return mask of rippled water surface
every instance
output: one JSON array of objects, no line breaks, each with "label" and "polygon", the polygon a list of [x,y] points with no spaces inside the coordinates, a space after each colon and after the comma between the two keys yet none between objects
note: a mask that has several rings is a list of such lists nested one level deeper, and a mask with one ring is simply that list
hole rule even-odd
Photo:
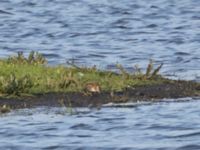
[{"label": "rippled water surface", "polygon": [[125,150],[133,149],[142,150],[200,150],[200,144],[199,140],[200,134],[200,99],[193,100],[190,98],[186,98],[184,102],[167,102],[157,103],[137,104],[124,108],[108,107],[104,107],[100,110],[91,110],[84,108],[77,108],[73,111],[78,113],[71,116],[64,108],[40,108],[29,110],[18,110],[0,117],[0,149],[17,149],[21,150],[30,149],[42,149],[46,150],[59,149],[81,149],[92,150],[97,149],[114,150],[112,149]]},{"label": "rippled water surface", "polygon": [[[131,71],[132,67],[137,63],[144,69],[150,58],[154,59],[157,66],[162,62],[165,64],[161,71],[163,75],[174,78],[188,79],[200,81],[200,1],[196,0],[30,0],[0,0],[0,57],[6,57],[19,51],[23,51],[26,55],[32,50],[38,51],[44,54],[52,65],[61,63],[65,64],[67,60],[72,60],[81,65],[85,65],[90,66],[96,64],[99,68],[112,69],[117,62],[122,64]],[[187,99],[191,101],[179,102],[169,102],[149,104],[140,104],[129,108],[105,107],[99,110],[76,109],[80,113],[73,115],[69,115],[64,108],[38,108],[30,110],[17,110],[0,117],[0,149],[6,150],[15,149],[23,150],[32,149],[90,149],[116,149],[163,150],[167,149],[190,150],[200,149],[200,103],[199,99],[195,100]]]},{"label": "rippled water surface", "polygon": [[95,64],[101,68],[112,68],[114,63],[118,62],[130,69],[135,64],[140,64],[141,67],[145,67],[149,59],[152,58],[156,60],[156,63],[164,62],[162,73],[168,76],[172,76],[178,78],[182,78],[198,80],[200,79],[199,73],[200,67],[200,51],[200,1],[196,0],[119,0],[33,0],[29,1],[25,0],[0,0],[0,53],[2,58],[22,49],[25,53],[35,50],[42,52],[52,64],[59,63],[64,63],[68,60],[73,59],[77,63],[88,65]]}]

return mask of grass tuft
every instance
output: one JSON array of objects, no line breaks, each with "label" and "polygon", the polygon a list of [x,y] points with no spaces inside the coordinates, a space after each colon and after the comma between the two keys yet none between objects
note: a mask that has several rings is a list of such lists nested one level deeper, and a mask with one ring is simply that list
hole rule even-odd
[{"label": "grass tuft", "polygon": [[122,65],[118,64],[115,66],[119,69],[119,73],[108,71],[102,71],[97,69],[96,66],[92,67],[79,67],[72,63],[68,63],[68,66],[57,66],[53,67],[48,65],[46,60],[40,53],[32,51],[26,58],[21,51],[15,56],[8,57],[7,59],[0,59],[0,95],[11,95],[20,96],[26,94],[35,94],[53,92],[64,92],[62,93],[71,92],[84,92],[87,83],[98,83],[102,91],[114,92],[117,91],[122,91],[127,88],[142,85],[156,84],[157,83],[163,82],[167,79],[161,78],[156,78],[159,76],[159,72],[163,64],[159,65],[154,71],[153,68],[153,62],[151,59],[144,74],[138,66],[134,66],[136,71],[132,73],[128,73]]},{"label": "grass tuft", "polygon": [[32,80],[31,80],[29,75],[26,75],[22,77],[18,78],[17,79],[14,73],[11,73],[13,74],[9,74],[11,75],[7,77],[1,76],[0,79],[0,92],[3,93],[10,95],[15,95],[20,96],[21,93],[25,93],[29,91],[28,90],[33,86]]},{"label": "grass tuft", "polygon": [[45,58],[39,53],[37,52],[31,51],[28,57],[25,57],[22,51],[21,51],[17,53],[17,56],[11,56],[5,61],[9,64],[33,64],[31,65],[45,64],[47,62]]}]

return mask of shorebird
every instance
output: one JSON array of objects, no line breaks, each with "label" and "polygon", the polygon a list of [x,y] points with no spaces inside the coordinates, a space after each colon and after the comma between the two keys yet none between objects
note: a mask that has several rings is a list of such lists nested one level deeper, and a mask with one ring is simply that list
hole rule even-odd
[{"label": "shorebird", "polygon": [[86,83],[85,88],[86,92],[96,93],[100,93],[101,91],[100,85],[96,82],[89,82],[91,83]]},{"label": "shorebird", "polygon": [[7,113],[11,111],[10,107],[4,104],[4,105],[0,107],[0,113],[3,113],[1,114],[6,113]]}]

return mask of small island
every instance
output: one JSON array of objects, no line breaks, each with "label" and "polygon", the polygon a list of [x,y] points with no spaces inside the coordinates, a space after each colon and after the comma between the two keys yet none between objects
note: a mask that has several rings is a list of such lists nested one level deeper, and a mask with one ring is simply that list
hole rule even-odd
[{"label": "small island", "polygon": [[108,103],[119,103],[145,101],[157,101],[166,98],[175,98],[199,96],[200,94],[200,83],[191,81],[173,80],[166,78],[159,74],[159,70],[162,68],[162,64],[154,68],[152,59],[149,63],[145,72],[143,73],[140,69],[136,67],[134,72],[130,73],[125,70],[122,65],[116,63],[116,68],[120,71],[116,72],[105,70],[100,70],[95,67],[80,67],[72,63],[68,63],[68,65],[49,66],[46,59],[42,55],[37,52],[32,51],[26,58],[21,51],[15,56],[11,56],[4,59],[0,59],[0,107],[4,110],[7,108],[13,109],[22,108],[28,108],[40,106],[53,106],[57,107],[61,106],[74,107],[96,107]]}]

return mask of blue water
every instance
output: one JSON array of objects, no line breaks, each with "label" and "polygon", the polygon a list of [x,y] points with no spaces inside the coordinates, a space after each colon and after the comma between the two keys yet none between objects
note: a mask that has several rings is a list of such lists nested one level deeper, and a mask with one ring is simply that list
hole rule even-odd
[{"label": "blue water", "polygon": [[200,79],[199,73],[200,65],[195,65],[200,63],[200,1],[196,0],[128,0],[119,1],[115,0],[41,0],[34,0],[30,1],[22,0],[0,0],[0,50],[1,57],[5,57],[18,51],[23,51],[27,54],[32,50],[39,51],[47,57],[51,64],[62,63],[72,59],[78,64],[85,65],[96,65],[100,68],[112,68],[118,61],[129,69],[133,68],[135,64],[139,64],[143,69],[147,64],[150,58],[154,59],[156,64],[163,62],[165,64],[161,72],[168,76],[196,80]]},{"label": "blue water", "polygon": [[[0,57],[6,57],[14,54],[18,51],[23,51],[26,55],[32,50],[41,52],[48,60],[51,65],[60,64],[66,64],[66,61],[73,61],[79,65],[88,66],[96,65],[102,69],[114,69],[117,62],[125,66],[127,70],[132,71],[136,63],[144,70],[150,58],[155,59],[155,65],[164,63],[161,73],[168,77],[178,79],[187,79],[200,81],[200,33],[200,1],[196,0],[119,0],[36,0],[29,1],[25,0],[0,0]],[[38,108],[31,110],[17,110],[5,116],[0,117],[0,149],[94,149],[145,149],[149,150],[157,149],[161,150],[166,149],[200,149],[198,140],[199,134],[199,99],[195,100],[182,102],[174,102],[147,104],[140,104],[136,107],[125,108],[107,107],[100,110],[91,110],[70,116],[58,108]]]},{"label": "blue water", "polygon": [[92,150],[96,149],[111,150],[115,149],[120,150],[130,150],[134,149],[141,150],[200,150],[200,143],[199,139],[200,135],[200,103],[199,99],[186,98],[184,99],[180,99],[181,102],[170,102],[170,100],[160,103],[151,103],[129,104],[129,107],[120,108],[114,107],[102,107],[101,110],[90,110],[86,108],[77,108],[73,110],[73,115],[64,108],[42,108],[17,110],[0,117],[0,149],[15,149],[19,150],[36,149],[50,150],[54,149],[58,150],[63,149],[72,149],[76,150],[81,149]]}]

